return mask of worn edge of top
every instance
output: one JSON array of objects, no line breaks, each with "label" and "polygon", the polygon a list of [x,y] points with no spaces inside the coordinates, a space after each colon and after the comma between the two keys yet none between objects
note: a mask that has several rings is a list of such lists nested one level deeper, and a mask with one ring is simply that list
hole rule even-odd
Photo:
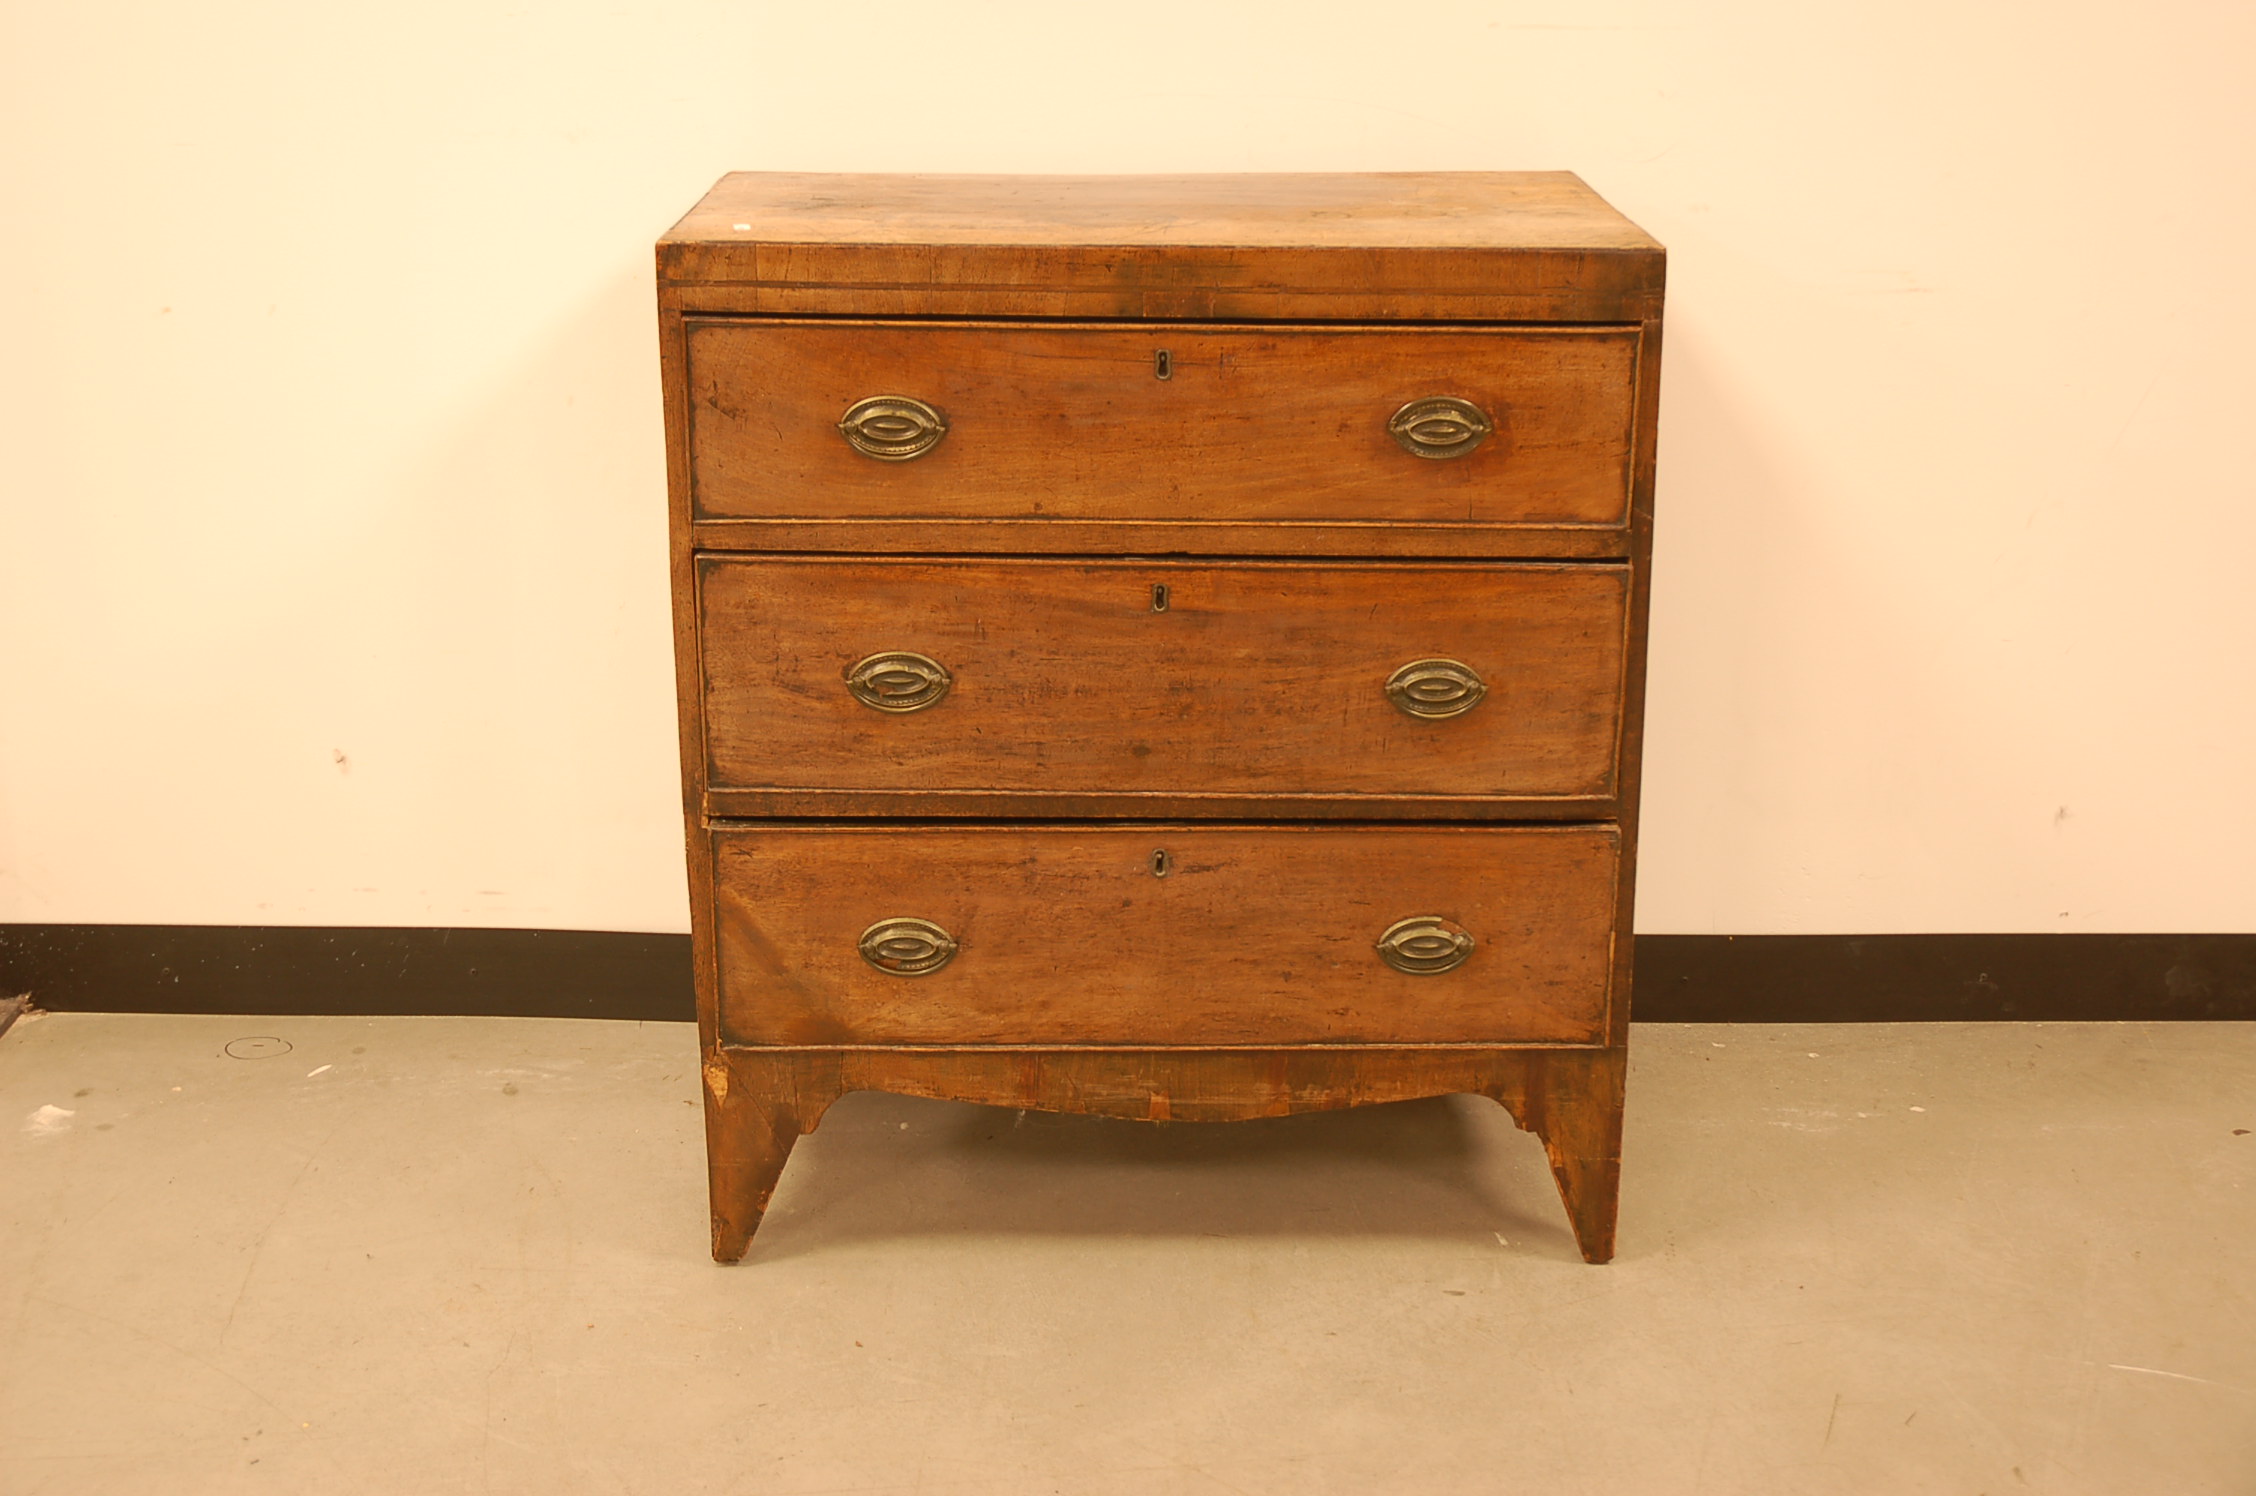
[{"label": "worn edge of top", "polygon": [[[1155,174],[1037,177],[736,172],[726,174],[656,242],[659,279],[677,285],[845,285],[860,281],[858,261],[892,270],[869,283],[899,285],[903,253],[946,261],[959,272],[983,260],[1040,256],[1048,274],[939,278],[963,290],[1088,282],[1070,273],[1076,260],[1143,262],[1172,259],[1188,266],[1219,253],[1242,260],[1275,257],[1313,265],[1357,258],[1365,291],[1370,271],[1397,259],[1407,265],[1538,262],[1555,271],[1564,262],[1607,266],[1611,291],[1660,289],[1665,275],[1665,248],[1570,172]],[[1590,241],[1528,242],[1468,235],[1460,242],[1403,243],[1381,234],[1347,242],[1300,242],[1255,236],[1193,235],[1175,239],[1105,233],[1101,225],[1083,234],[985,239],[939,231],[864,238],[796,230],[794,214],[765,216],[746,206],[747,226],[730,234],[689,228],[731,184],[759,178],[796,182],[964,184],[973,192],[1010,182],[1148,184],[1156,189],[1177,182],[1273,184],[1294,181],[1432,182],[1438,179],[1539,180],[1565,185],[1595,213],[1619,225],[1619,231]],[[1546,276],[1553,293],[1576,289]],[[1330,218],[1353,217],[1353,211],[1333,209]],[[1308,212],[1321,215],[1323,206],[1311,201]]]}]

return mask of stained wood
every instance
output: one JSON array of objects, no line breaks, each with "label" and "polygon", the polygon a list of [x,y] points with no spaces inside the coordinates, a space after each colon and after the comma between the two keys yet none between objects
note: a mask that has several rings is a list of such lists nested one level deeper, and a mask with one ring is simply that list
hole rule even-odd
[{"label": "stained wood", "polygon": [[[1305,262],[1256,276],[1241,272],[1249,252],[1242,250],[930,250],[909,265],[886,264],[873,272],[859,261],[895,257],[857,247],[794,248],[782,273],[794,278],[749,282],[668,281],[665,284],[691,312],[745,315],[1069,319],[1135,318],[1160,322],[1365,321],[1395,317],[1424,323],[1623,323],[1647,318],[1660,304],[1658,258],[1627,253],[1446,251],[1421,254],[1412,266],[1391,263],[1398,257],[1358,252],[1288,251],[1287,258]],[[1366,262],[1393,287],[1380,290],[1360,277]],[[1061,279],[1042,285],[1035,277],[1050,272]]]},{"label": "stained wood", "polygon": [[[744,827],[714,831],[722,1035],[728,1042],[769,1044],[1256,1045],[1311,1043],[1593,1043],[1606,1031],[1618,838],[1612,827],[1425,828],[1167,825],[1129,827]],[[862,933],[883,920],[908,917],[936,923],[961,945],[948,965],[916,977],[882,972],[858,953]],[[1410,975],[1386,964],[1374,946],[1392,924],[1416,916],[1441,916],[1473,935],[1474,952],[1454,971]],[[1156,877],[1152,855],[1163,850],[1171,871]]]},{"label": "stained wood", "polygon": [[1039,177],[851,176],[748,172],[727,177],[659,243],[659,276],[698,310],[853,315],[1219,317],[1636,321],[1657,310],[1666,266],[1663,249],[1568,172]]},{"label": "stained wood", "polygon": [[699,550],[892,554],[994,553],[1441,558],[1626,559],[1632,554],[1632,532],[1620,525],[1480,524],[1397,524],[1386,522],[1249,522],[1203,519],[1169,522],[1051,519],[1030,523],[1004,519],[737,519],[699,520],[692,525],[692,544]]},{"label": "stained wood", "polygon": [[890,248],[972,245],[1015,247],[1114,245],[1265,248],[1523,248],[1655,251],[1661,246],[1568,171],[1535,172],[1272,173],[1039,175],[740,172],[728,174],[660,241],[662,245],[853,244]]},{"label": "stained wood", "polygon": [[[699,518],[962,519],[1165,521],[1183,526],[1356,521],[1441,526],[1618,526],[1626,520],[1638,335],[1635,328],[1496,330],[943,325],[692,319],[687,326],[694,496]],[[878,395],[909,395],[941,411],[949,430],[936,447],[909,461],[876,461],[848,445],[837,424],[855,402]],[[1435,461],[1407,453],[1388,432],[1387,421],[1410,401],[1439,394],[1471,400],[1496,422],[1496,432],[1465,456]],[[1156,354],[1169,354],[1170,377],[1156,378]]]},{"label": "stained wood", "polygon": [[[1439,797],[1501,815],[1523,800],[1603,801],[1612,791],[1625,657],[1626,569],[1612,566],[1100,562],[730,557],[701,560],[699,601],[710,790],[720,805],[733,790],[888,792],[894,814],[966,813],[910,804],[918,796],[979,794],[988,814],[1056,798],[1150,807],[1216,796],[1362,797],[1362,812],[1385,814],[1387,797]],[[954,676],[940,703],[912,714],[873,711],[847,692],[844,676],[858,660],[896,649],[930,656]],[[1425,720],[1397,710],[1383,686],[1401,665],[1435,656],[1468,664],[1486,683],[1488,695],[1461,716]],[[1154,611],[1154,588],[1166,587],[1166,611]]]},{"label": "stained wood", "polygon": [[1134,1120],[1200,1122],[1234,1121],[1456,1093],[1484,1094],[1508,1108],[1517,1124],[1541,1138],[1584,1260],[1603,1264],[1614,1255],[1620,1155],[1623,1058],[1622,1049],[1397,1049],[1361,1047],[1205,1051],[1073,1050],[752,1049],[720,1045],[705,1061],[714,1257],[725,1263],[743,1258],[794,1142],[817,1126],[832,1101],[853,1090],[875,1090],[1039,1110],[1077,1112]]},{"label": "stained wood", "polygon": [[[1662,326],[1657,306],[1642,327],[1632,492],[1630,532],[1631,577],[1623,729],[1617,769],[1618,800],[1612,814],[1623,835],[1616,946],[1621,962],[1621,991],[1628,992],[1634,966],[1635,902],[1640,821],[1651,583]],[[1626,1046],[1629,1020],[1628,1003],[1617,1004],[1610,1020],[1608,1043],[1618,1050]]]},{"label": "stained wood", "polygon": [[[1265,834],[1364,837],[1406,834],[1615,837],[1604,910],[1558,947],[1575,960],[1605,948],[1615,994],[1627,970],[1635,836],[1664,252],[1566,174],[1415,174],[1385,177],[1090,179],[847,178],[770,175],[729,178],[659,248],[662,371],[666,398],[684,789],[699,1013],[705,1049],[715,1256],[740,1257],[792,1144],[839,1092],[862,1087],[1124,1116],[1224,1118],[1466,1090],[1496,1096],[1542,1138],[1587,1258],[1612,1254],[1627,1002],[1613,994],[1581,1024],[1596,1048],[1521,1037],[1484,1048],[1460,1038],[1409,1048],[1341,1041],[1278,1049],[1274,1034],[1241,1048],[1207,1035],[1161,1050],[1067,1044],[739,1047],[728,1025],[785,988],[748,977],[735,910],[777,908],[797,892],[743,902],[717,854],[737,835],[780,836],[790,825],[707,827],[708,813],[900,815],[904,804],[957,815],[1023,813],[1021,794],[932,779],[913,803],[896,790],[713,784],[697,550],[858,552],[863,560],[937,553],[1101,555],[1626,559],[1625,648],[1614,774],[1607,799],[1493,799],[1312,792],[1134,794],[1112,785],[1040,800],[1051,816],[1271,815]],[[1256,452],[1184,473],[1201,500],[1166,512],[1032,509],[1048,489],[1142,504],[1146,477],[1083,473],[1068,457],[1012,459],[988,496],[962,511],[874,510],[810,466],[811,498],[781,498],[763,486],[766,457],[718,485],[730,512],[704,511],[710,465],[699,458],[719,411],[692,392],[691,326],[747,318],[1007,322],[975,332],[1073,333],[1069,324],[1141,320],[1152,334],[1197,333],[1288,336],[1369,332],[1525,336],[1535,330],[1635,343],[1633,364],[1591,409],[1628,392],[1626,455],[1602,487],[1617,498],[1598,520],[1563,518],[1541,506],[1462,517],[1419,510],[1435,490],[1380,494],[1378,511],[1293,518],[1295,503],[1356,504],[1315,475],[1316,499],[1264,484]],[[1457,828],[1317,823],[1320,817],[1504,814],[1608,816],[1599,826]],[[1225,438],[1181,421],[1154,428],[1140,468],[1162,471],[1171,451]],[[940,839],[974,829],[896,820],[882,835]],[[1049,833],[1090,836],[1103,829],[1059,821]],[[1328,982],[1314,982],[1301,1000],[1320,1009]],[[1564,483],[1570,508],[1599,491]],[[1499,1021],[1472,1013],[1461,1034]]]},{"label": "stained wood", "polygon": [[1137,794],[1103,790],[1084,794],[1042,794],[936,786],[911,793],[898,790],[715,788],[705,794],[710,819],[915,817],[927,819],[995,819],[1036,815],[1066,819],[1101,820],[1144,817],[1234,820],[1287,818],[1327,823],[1379,819],[1410,822],[1498,821],[1571,822],[1611,815],[1618,801],[1602,796],[1551,799],[1485,797],[1279,793],[1238,794],[1180,791]]}]

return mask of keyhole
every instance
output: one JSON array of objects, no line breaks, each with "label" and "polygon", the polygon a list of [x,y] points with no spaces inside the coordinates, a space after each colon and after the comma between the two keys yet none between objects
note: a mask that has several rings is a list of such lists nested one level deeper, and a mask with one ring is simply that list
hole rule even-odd
[{"label": "keyhole", "polygon": [[1151,608],[1155,613],[1168,611],[1170,604],[1170,593],[1167,584],[1154,584],[1151,593]]},{"label": "keyhole", "polygon": [[1152,875],[1156,878],[1166,878],[1171,870],[1171,855],[1164,849],[1156,849],[1151,853],[1150,864]]},{"label": "keyhole", "polygon": [[1154,370],[1156,378],[1163,381],[1172,379],[1172,363],[1170,350],[1165,349],[1155,350],[1154,361]]}]

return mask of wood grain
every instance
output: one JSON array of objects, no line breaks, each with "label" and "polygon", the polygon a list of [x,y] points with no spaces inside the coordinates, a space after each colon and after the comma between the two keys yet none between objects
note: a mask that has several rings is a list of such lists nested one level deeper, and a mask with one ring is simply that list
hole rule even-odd
[{"label": "wood grain", "polygon": [[[966,519],[1228,522],[1396,521],[1456,525],[1620,525],[1626,520],[1637,337],[1634,327],[1556,330],[1045,327],[692,319],[687,327],[695,503],[699,518]],[[949,432],[934,449],[908,462],[876,461],[853,450],[836,428],[849,406],[877,395],[910,395],[944,414]],[[1438,394],[1472,400],[1497,423],[1497,431],[1466,455],[1439,461],[1410,455],[1388,434],[1387,420],[1410,401]],[[1155,354],[1168,352],[1170,378],[1155,377]]]},{"label": "wood grain", "polygon": [[[1310,1043],[1594,1043],[1606,1032],[1618,839],[1612,827],[1261,827],[1157,824],[1144,826],[720,827],[713,834],[722,1038],[738,1044],[1268,1045]],[[894,976],[865,962],[856,944],[871,925],[901,916],[934,922],[961,945],[948,965],[920,976]],[[1427,914],[1455,922],[1477,942],[1463,966],[1436,974],[1406,974],[1381,961],[1374,944],[1397,921]],[[1171,870],[1155,876],[1152,855],[1163,850]]]},{"label": "wood grain", "polygon": [[1397,557],[1401,558],[1626,559],[1632,552],[1632,532],[1620,525],[1473,524],[1406,522],[1253,522],[1229,520],[1125,521],[1046,519],[1033,523],[992,519],[737,519],[699,520],[692,525],[692,545],[706,551],[849,552],[868,554],[992,554]]},{"label": "wood grain", "polygon": [[1570,172],[1236,173],[1149,175],[1012,175],[730,172],[660,241],[662,245],[854,244],[891,248],[972,245],[1011,247],[1114,246],[1284,248],[1460,248],[1658,250],[1658,244]]},{"label": "wood grain", "polygon": [[[1616,947],[1621,965],[1621,991],[1626,993],[1634,960],[1635,900],[1639,838],[1652,568],[1662,329],[1658,307],[1642,327],[1630,533],[1630,587],[1627,661],[1621,748],[1617,766],[1618,801],[1613,814],[1623,836]],[[1627,1044],[1629,1018],[1627,1001],[1615,1005],[1607,1041],[1618,1050]]]},{"label": "wood grain", "polygon": [[1659,309],[1665,252],[1570,173],[1545,172],[1044,177],[850,176],[749,172],[728,176],[658,245],[658,275],[696,310],[779,314],[1183,318],[1461,319],[1503,321],[1637,321]]},{"label": "wood grain", "polygon": [[1506,1106],[1519,1126],[1540,1136],[1583,1256],[1588,1263],[1606,1263],[1614,1255],[1621,1138],[1623,1053],[1622,1049],[1399,1049],[1356,1047],[1213,1051],[880,1049],[780,1050],[720,1046],[709,1051],[705,1065],[714,1257],[732,1263],[744,1256],[794,1142],[815,1127],[836,1097],[857,1090],[875,1090],[1036,1110],[1065,1111],[1149,1121],[1222,1122],[1460,1093],[1485,1095]]},{"label": "wood grain", "polygon": [[[1619,1153],[1665,252],[1563,172],[1168,178],[936,178],[742,174],[726,179],[658,248],[683,762],[716,1258],[741,1257],[792,1144],[842,1091],[864,1088],[1128,1117],[1224,1119],[1461,1091],[1493,1095],[1543,1141],[1586,1258],[1612,1256]],[[1604,796],[1526,797],[1314,790],[1286,769],[1364,761],[1279,716],[1285,747],[1213,731],[1189,759],[1152,735],[1199,712],[1124,720],[1059,781],[998,714],[983,754],[933,759],[911,798],[881,764],[901,738],[870,740],[877,770],[829,745],[781,741],[721,766],[756,734],[754,701],[782,702],[781,623],[707,618],[703,551],[860,553],[859,568],[930,553],[1102,556],[1308,557],[1351,571],[1354,557],[1621,560],[1621,654]],[[1478,974],[1498,995],[1440,1022],[1422,1005],[1387,1007],[1357,982],[1262,986],[1258,962],[1217,991],[1139,947],[1109,966],[1146,973],[1125,1004],[1092,1003],[1086,978],[1001,937],[1019,922],[1041,937],[1161,927],[1173,893],[1104,902],[1125,874],[1092,851],[947,866],[902,855],[775,859],[791,834],[938,851],[967,836],[1043,836],[1042,849],[1154,834],[1333,839],[1387,874],[1354,886],[1350,862],[1246,874],[1247,904],[1210,899],[1196,928],[1219,944],[1265,940],[1286,892],[1344,909],[1372,888],[1443,893],[1431,880],[1456,867],[1478,897],[1501,899],[1543,837],[1610,849],[1526,886],[1531,960],[1499,984],[1494,938],[1462,969],[1420,983]],[[904,484],[806,459],[784,431],[730,430],[730,390],[759,369],[716,380],[695,338],[746,320],[901,321],[974,340],[1011,335],[1004,354],[929,362],[948,399],[1011,392],[1080,425],[1081,466],[1039,421],[977,449],[955,439],[1014,409],[952,409],[951,460]],[[1377,334],[1404,347],[1563,347],[1573,337],[1614,362],[1532,384],[1561,394],[1548,456],[1524,394],[1483,477],[1374,483],[1370,429],[1347,417],[1251,433],[1216,392],[1298,395],[1360,416],[1371,372],[1345,353],[1315,379],[1298,362],[1313,340]],[[854,997],[852,966],[799,993],[782,951],[854,894],[921,867],[932,899],[967,898],[976,936],[934,980],[1021,962],[1012,980],[924,1014],[901,991],[932,979],[880,976],[894,995]],[[1143,420],[1156,395],[1082,334],[1243,339],[1202,376],[1200,419]],[[708,814],[1021,815],[1033,804],[1053,817],[1150,816],[1136,825],[707,824]],[[979,620],[1043,615],[1130,647],[1128,679],[1153,676],[1129,625],[1093,624],[1088,581],[1042,585],[1021,613],[969,597]],[[1255,633],[1251,613],[1220,610],[1208,672],[1296,657]],[[1421,835],[1513,850],[1390,862],[1370,849]],[[804,604],[830,628],[876,585],[866,570]],[[856,1024],[912,1035],[933,1027],[997,1040],[856,1045]],[[1605,816],[1599,825],[1415,826],[1404,819]],[[1300,461],[1278,433],[1347,455],[1290,482],[1263,468]],[[1318,638],[1358,634],[1307,598],[1284,611]],[[1248,755],[1282,754],[1257,791],[1194,788],[1200,774],[1248,785]],[[1397,577],[1430,572],[1440,618],[1471,567],[1400,568]],[[739,1024],[777,1023],[816,1042],[744,1047]],[[771,379],[780,418],[839,416]],[[1601,1001],[1580,977],[1545,986],[1560,961],[1606,968]],[[1078,891],[1053,913],[1029,896],[1053,874]],[[702,635],[709,625],[737,640],[711,679]],[[809,357],[798,372],[850,372],[853,350]],[[1245,352],[1265,346],[1294,357],[1246,375]],[[1059,357],[1019,360],[1043,335],[1068,338]],[[1120,777],[1160,759],[1159,793]],[[1186,687],[1199,676],[1189,651],[1170,656]],[[1212,824],[1231,815],[1278,818],[1264,827]],[[940,626],[956,615],[916,588]],[[1408,1048],[1367,1038],[1431,1033]],[[862,788],[819,784],[860,771]]]},{"label": "wood grain", "polygon": [[[699,616],[710,792],[806,790],[895,794],[894,814],[963,813],[909,804],[920,794],[981,792],[992,813],[1012,813],[1002,796],[1035,814],[1057,797],[1135,804],[1164,816],[1167,796],[1362,796],[1361,812],[1385,815],[1389,795],[1484,801],[1493,816],[1524,800],[1603,802],[1612,792],[1625,652],[1626,569],[1588,565],[934,561],[729,556],[699,561]],[[845,672],[866,656],[912,650],[942,663],[955,683],[938,705],[905,715],[870,710],[846,691]],[[1383,691],[1398,667],[1431,656],[1464,662],[1484,678],[1489,694],[1464,715],[1436,720],[1404,715]],[[1166,587],[1167,610],[1154,611],[1154,587]]]}]

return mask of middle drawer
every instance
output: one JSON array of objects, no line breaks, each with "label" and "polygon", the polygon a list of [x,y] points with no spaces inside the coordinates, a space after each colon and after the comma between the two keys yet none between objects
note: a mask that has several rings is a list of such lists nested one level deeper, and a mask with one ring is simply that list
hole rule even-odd
[{"label": "middle drawer", "polygon": [[704,554],[697,562],[709,815],[874,814],[1251,815],[1591,817],[1611,813],[1622,715],[1629,570],[1613,564],[889,560]]}]

